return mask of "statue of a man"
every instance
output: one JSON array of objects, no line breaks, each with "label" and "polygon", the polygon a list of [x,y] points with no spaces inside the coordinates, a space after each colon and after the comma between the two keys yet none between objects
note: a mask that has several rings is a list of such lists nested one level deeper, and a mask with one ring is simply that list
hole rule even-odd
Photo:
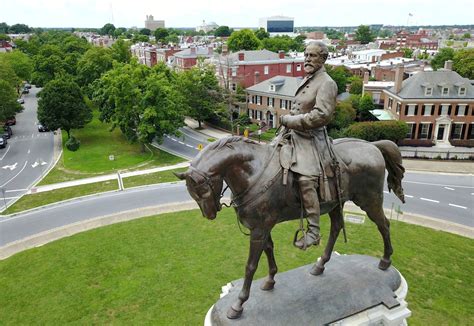
[{"label": "statue of a man", "polygon": [[308,231],[305,236],[296,241],[295,245],[301,249],[313,245],[319,245],[320,239],[320,211],[318,195],[318,187],[323,200],[329,200],[327,177],[324,164],[329,160],[329,141],[325,126],[332,120],[335,110],[337,91],[337,85],[331,77],[325,71],[324,64],[328,56],[328,48],[323,42],[310,42],[306,48],[304,54],[305,58],[304,65],[306,76],[296,91],[295,100],[289,115],[281,116],[281,122],[289,131],[291,142],[293,146],[293,163],[290,170],[296,173],[304,210],[308,223]]}]

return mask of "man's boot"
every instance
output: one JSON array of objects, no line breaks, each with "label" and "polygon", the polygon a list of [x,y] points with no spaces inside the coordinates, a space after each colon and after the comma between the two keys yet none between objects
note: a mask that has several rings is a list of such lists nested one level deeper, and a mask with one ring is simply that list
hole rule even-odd
[{"label": "man's boot", "polygon": [[320,212],[319,201],[317,191],[317,178],[313,178],[302,176],[300,176],[298,180],[301,196],[306,217],[308,222],[307,227],[308,228],[305,237],[302,237],[297,241],[293,244],[298,248],[303,249],[312,245],[319,245],[320,239],[320,227],[319,223],[320,219]]}]

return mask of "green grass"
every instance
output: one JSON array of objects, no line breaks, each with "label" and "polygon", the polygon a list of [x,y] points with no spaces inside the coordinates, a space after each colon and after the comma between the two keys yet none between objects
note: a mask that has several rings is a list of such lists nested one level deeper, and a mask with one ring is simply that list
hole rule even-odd
[{"label": "green grass", "polygon": [[82,185],[58,189],[50,191],[32,194],[24,196],[2,213],[6,215],[23,211],[29,209],[53,203],[77,197],[99,193],[118,189],[118,184],[116,180],[107,181]]},{"label": "green grass", "polygon": [[[82,142],[78,151],[72,152],[66,149],[64,145],[67,139],[67,134],[63,132],[63,154],[56,167],[41,181],[40,185],[50,184],[84,178],[96,175],[112,173],[118,170],[127,170],[146,169],[160,166],[176,164],[184,161],[183,159],[150,146],[143,152],[139,144],[132,144],[127,141],[118,128],[110,133],[110,124],[103,123],[98,120],[98,112],[95,111],[93,120],[85,128],[72,131],[72,134]],[[114,160],[109,160],[110,155],[114,155]]]},{"label": "green grass", "polygon": [[153,184],[169,182],[178,181],[180,180],[175,176],[174,176],[173,172],[184,172],[189,168],[181,168],[179,169],[169,170],[137,176],[128,177],[123,179],[124,188],[127,188]]},{"label": "green grass", "polygon": [[[248,248],[248,239],[238,231],[234,212],[226,208],[215,221],[204,220],[198,211],[181,212],[150,217],[93,230],[56,241],[47,245],[20,253],[0,262],[0,319],[4,325],[43,324],[55,325],[68,323],[83,324],[114,324],[201,325],[208,309],[219,297],[221,287],[230,281],[243,277]],[[402,272],[409,285],[407,301],[413,314],[409,321],[410,325],[474,325],[472,256],[474,240],[399,222],[392,222],[392,231],[394,250],[394,266]],[[304,252],[294,248],[291,243],[293,234],[298,226],[298,221],[278,225],[273,232],[276,258],[280,272],[313,262],[321,254],[322,248],[315,248]],[[337,252],[349,254],[355,253],[380,256],[382,249],[382,241],[374,224],[367,223],[362,225],[347,224],[349,243],[344,244],[341,238],[336,247]],[[263,277],[267,273],[266,258],[262,259],[255,278]],[[328,228],[327,218],[323,218],[322,231],[327,240]]]}]

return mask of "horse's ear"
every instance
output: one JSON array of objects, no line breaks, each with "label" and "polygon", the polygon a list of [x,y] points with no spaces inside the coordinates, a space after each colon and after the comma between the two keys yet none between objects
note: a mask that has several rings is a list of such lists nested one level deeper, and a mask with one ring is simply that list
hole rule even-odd
[{"label": "horse's ear", "polygon": [[173,172],[174,175],[181,180],[185,180],[189,173],[188,171],[184,172]]}]

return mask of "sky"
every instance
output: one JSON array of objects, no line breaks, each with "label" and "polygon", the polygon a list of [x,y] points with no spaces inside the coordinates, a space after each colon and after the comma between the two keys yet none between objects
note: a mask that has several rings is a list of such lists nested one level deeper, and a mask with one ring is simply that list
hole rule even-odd
[{"label": "sky", "polygon": [[278,15],[293,17],[295,21],[295,26],[357,26],[361,24],[412,25],[433,25],[474,24],[474,2],[470,0],[420,0],[353,0],[218,0],[184,0],[178,1],[144,0],[29,0],[20,2],[9,0],[0,0],[0,22],[5,22],[10,25],[22,23],[32,27],[91,27],[98,28],[107,23],[112,23],[117,27],[144,27],[145,16],[151,14],[157,20],[165,20],[165,27],[196,27],[204,21],[232,27],[259,27],[259,18]]}]

